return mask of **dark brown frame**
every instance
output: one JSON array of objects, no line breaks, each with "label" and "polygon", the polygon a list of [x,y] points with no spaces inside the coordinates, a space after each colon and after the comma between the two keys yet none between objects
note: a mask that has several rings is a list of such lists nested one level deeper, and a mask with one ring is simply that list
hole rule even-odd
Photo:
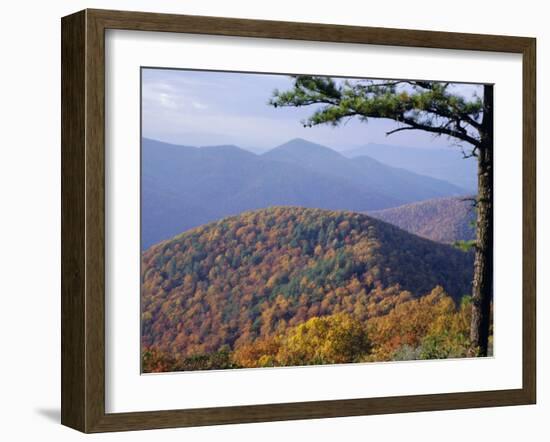
[{"label": "dark brown frame", "polygon": [[[530,404],[536,401],[536,154],[536,71],[536,40],[532,38],[286,22],[99,10],[85,10],[62,18],[62,307],[62,397],[61,420],[64,425],[86,432],[99,432],[346,416]],[[104,36],[106,29],[119,29],[334,42],[517,53],[523,56],[523,378],[521,389],[293,403],[105,414],[105,276],[104,261],[105,239],[105,172],[104,168],[105,132]]]}]

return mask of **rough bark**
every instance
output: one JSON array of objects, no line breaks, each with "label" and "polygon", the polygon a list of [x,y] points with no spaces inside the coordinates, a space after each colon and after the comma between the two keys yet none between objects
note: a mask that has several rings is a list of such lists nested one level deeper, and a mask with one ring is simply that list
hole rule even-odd
[{"label": "rough bark", "polygon": [[487,356],[490,321],[493,284],[493,85],[485,85],[484,90],[484,112],[481,130],[480,129],[481,140],[478,152],[478,187],[476,241],[472,300],[473,304],[470,337],[473,356]]}]

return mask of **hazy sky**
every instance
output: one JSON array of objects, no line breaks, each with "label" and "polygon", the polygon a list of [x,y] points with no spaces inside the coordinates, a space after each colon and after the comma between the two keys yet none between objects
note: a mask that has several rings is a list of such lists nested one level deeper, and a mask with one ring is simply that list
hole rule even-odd
[{"label": "hazy sky", "polygon": [[[451,146],[452,142],[444,137],[437,137],[421,131],[406,131],[387,136],[386,132],[397,126],[393,121],[372,119],[366,124],[353,119],[335,128],[324,125],[304,129],[300,122],[312,113],[314,107],[292,108],[274,108],[267,103],[275,89],[285,90],[292,85],[292,80],[284,75],[251,74],[159,69],[142,69],[142,126],[143,136],[172,143],[198,146],[222,144],[234,144],[242,147],[265,149],[277,146],[293,138],[299,137],[340,150],[344,150],[369,143],[375,143],[430,148]],[[457,85],[456,90],[468,95],[475,91],[481,96],[481,86]]]}]

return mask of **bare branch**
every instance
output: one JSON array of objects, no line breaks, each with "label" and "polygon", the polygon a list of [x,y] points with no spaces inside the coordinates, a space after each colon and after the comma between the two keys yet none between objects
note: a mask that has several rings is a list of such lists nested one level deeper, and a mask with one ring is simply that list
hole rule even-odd
[{"label": "bare branch", "polygon": [[476,139],[468,135],[448,128],[443,126],[439,127],[435,127],[420,123],[417,122],[412,119],[408,118],[404,118],[400,121],[407,124],[413,128],[426,131],[428,132],[444,134],[453,137],[460,139],[469,143],[475,146],[479,146],[480,142]]},{"label": "bare branch", "polygon": [[463,147],[461,146],[460,145],[463,158],[464,159],[466,159],[474,157],[478,157],[477,151],[478,149],[479,148],[475,147],[469,152],[471,153],[466,153]]},{"label": "bare branch", "polygon": [[387,132],[386,131],[386,136],[388,136],[397,132],[408,130],[417,130],[417,128],[406,126],[408,127],[402,127],[391,130]]},{"label": "bare branch", "polygon": [[358,87],[362,88],[379,87],[391,87],[396,86],[400,84],[404,84],[409,83],[408,81],[404,81],[398,80],[399,81],[395,81],[380,83],[372,83],[364,84],[360,83],[359,82]]},{"label": "bare branch", "polygon": [[462,200],[460,201],[467,202],[472,202],[472,206],[473,208],[477,208],[478,203],[478,199],[474,197],[465,197],[460,199]]}]

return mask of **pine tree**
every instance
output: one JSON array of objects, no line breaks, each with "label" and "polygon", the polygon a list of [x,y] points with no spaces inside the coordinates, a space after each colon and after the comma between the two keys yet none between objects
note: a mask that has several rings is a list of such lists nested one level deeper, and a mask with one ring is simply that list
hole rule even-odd
[{"label": "pine tree", "polygon": [[470,100],[454,92],[450,83],[400,80],[355,80],[337,81],[329,77],[299,75],[293,77],[293,87],[286,91],[274,91],[270,104],[276,107],[300,107],[314,105],[315,110],[303,123],[305,127],[327,124],[336,126],[350,118],[355,117],[366,123],[371,119],[389,119],[400,123],[398,127],[388,132],[387,135],[410,130],[420,130],[439,136],[446,136],[458,142],[465,158],[476,157],[478,164],[478,195],[476,199],[477,215],[474,274],[472,300],[472,319],[470,337],[473,355],[487,356],[493,281],[493,232],[492,228],[493,210],[493,85],[483,85],[483,98],[474,96]]}]

